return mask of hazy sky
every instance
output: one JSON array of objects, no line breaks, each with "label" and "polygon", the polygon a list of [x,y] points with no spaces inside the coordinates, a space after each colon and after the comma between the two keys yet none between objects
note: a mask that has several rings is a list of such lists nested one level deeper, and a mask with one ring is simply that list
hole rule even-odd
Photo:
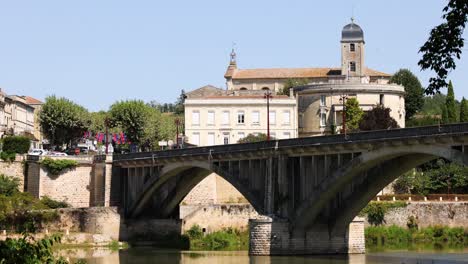
[{"label": "hazy sky", "polygon": [[[207,84],[225,87],[224,73],[228,64],[232,43],[236,42],[239,68],[296,67],[335,67],[340,65],[340,35],[342,27],[349,22],[352,14],[364,31],[366,43],[365,63],[370,67],[384,72],[393,73],[400,68],[410,68],[426,85],[431,72],[420,72],[417,62],[421,58],[418,50],[428,37],[430,29],[439,23],[443,8],[447,2],[442,0],[383,0],[273,1],[240,0],[236,1],[154,1],[82,0],[69,1],[27,0],[8,1],[0,0],[0,87],[8,94],[30,95],[41,100],[52,94],[69,98],[93,111],[107,109],[114,101],[130,98],[142,99],[146,101],[174,102],[181,89],[189,91]],[[457,98],[468,97],[468,46],[455,71],[450,74]]]}]

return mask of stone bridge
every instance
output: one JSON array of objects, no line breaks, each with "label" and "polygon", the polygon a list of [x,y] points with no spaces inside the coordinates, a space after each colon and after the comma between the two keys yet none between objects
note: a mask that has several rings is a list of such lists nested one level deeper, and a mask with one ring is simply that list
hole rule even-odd
[{"label": "stone bridge", "polygon": [[114,156],[110,201],[118,201],[128,218],[177,218],[179,204],[186,194],[211,172],[215,172],[237,188],[264,218],[250,221],[250,253],[259,255],[280,254],[357,253],[364,251],[363,225],[352,221],[361,209],[383,188],[405,172],[421,164],[439,157],[462,164],[468,165],[468,156],[463,153],[468,140],[468,123],[458,124],[365,132],[348,134],[253,143],[214,146]]}]

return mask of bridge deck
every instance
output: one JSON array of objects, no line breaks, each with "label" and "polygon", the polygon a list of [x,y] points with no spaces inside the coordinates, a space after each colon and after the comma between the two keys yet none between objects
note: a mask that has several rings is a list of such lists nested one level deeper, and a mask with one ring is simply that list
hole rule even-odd
[{"label": "bridge deck", "polygon": [[468,135],[468,123],[454,124],[396,129],[386,130],[380,130],[352,133],[345,135],[343,134],[289,139],[266,141],[251,143],[220,145],[191,148],[148,152],[144,152],[114,155],[113,160],[120,161],[146,159],[150,159],[154,157],[161,158],[166,158],[186,156],[212,155],[217,154],[265,150],[275,150],[299,147],[308,147],[326,145],[360,143],[401,139],[407,139],[428,137],[435,136],[445,136]]}]

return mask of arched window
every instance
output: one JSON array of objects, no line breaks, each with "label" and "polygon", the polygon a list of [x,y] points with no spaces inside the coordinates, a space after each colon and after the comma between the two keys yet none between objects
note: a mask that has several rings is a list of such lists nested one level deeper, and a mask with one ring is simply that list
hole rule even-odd
[{"label": "arched window", "polygon": [[267,87],[263,87],[262,90],[266,90],[264,91],[271,90]]},{"label": "arched window", "polygon": [[247,90],[247,88],[245,87],[241,87],[240,90]]}]

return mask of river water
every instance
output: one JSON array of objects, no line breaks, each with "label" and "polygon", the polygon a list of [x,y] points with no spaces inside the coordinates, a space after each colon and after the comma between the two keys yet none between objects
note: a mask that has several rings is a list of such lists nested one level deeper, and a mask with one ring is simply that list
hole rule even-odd
[{"label": "river water", "polygon": [[142,264],[153,263],[164,264],[168,263],[199,264],[213,264],[217,263],[230,264],[302,264],[375,264],[379,263],[406,264],[449,264],[468,263],[468,249],[452,251],[453,250],[435,251],[404,251],[406,250],[374,252],[356,255],[320,256],[268,256],[254,257],[248,256],[246,251],[205,252],[164,250],[147,247],[141,247],[115,251],[103,248],[97,249],[74,249],[63,251],[60,254],[66,256],[72,261],[78,258],[84,259],[90,264]]}]

